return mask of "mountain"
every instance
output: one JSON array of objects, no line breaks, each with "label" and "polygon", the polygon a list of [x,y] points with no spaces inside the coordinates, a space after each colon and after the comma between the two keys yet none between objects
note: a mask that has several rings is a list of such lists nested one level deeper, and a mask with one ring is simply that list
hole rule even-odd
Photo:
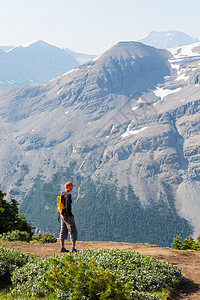
[{"label": "mountain", "polygon": [[15,47],[16,46],[0,46],[0,49],[6,52],[7,51],[9,51]]},{"label": "mountain", "polygon": [[1,142],[0,159],[1,188],[8,193],[8,197],[14,197],[20,201],[20,205],[28,219],[32,221],[37,230],[48,231],[58,235],[60,225],[57,221],[57,216],[55,199],[62,189],[66,181],[72,180],[75,186],[73,193],[73,207],[79,234],[79,240],[94,240],[136,242],[145,242],[169,246],[178,232],[183,238],[191,234],[197,236],[200,231],[199,219],[200,193],[200,162],[199,158],[200,138],[199,114],[200,110],[200,43],[181,47],[168,51],[148,46],[138,42],[120,42],[101,55],[57,78],[48,83],[35,85],[31,87],[0,89],[0,138]]},{"label": "mountain", "polygon": [[65,73],[80,63],[69,53],[64,50],[39,40],[34,42],[18,46],[12,47],[1,47],[0,52],[0,67],[1,71],[0,76],[0,86],[24,86],[42,82],[46,82]]},{"label": "mountain", "polygon": [[71,55],[81,64],[82,64],[96,57],[96,55],[88,54],[87,54],[76,52],[73,51],[68,48],[62,48],[66,51]]},{"label": "mountain", "polygon": [[148,45],[153,46],[157,48],[165,48],[165,49],[169,48],[173,48],[184,45],[195,43],[200,41],[199,39],[195,38],[192,37],[182,32],[171,30],[172,31],[160,32],[152,31],[145,37],[139,40],[141,42]]}]

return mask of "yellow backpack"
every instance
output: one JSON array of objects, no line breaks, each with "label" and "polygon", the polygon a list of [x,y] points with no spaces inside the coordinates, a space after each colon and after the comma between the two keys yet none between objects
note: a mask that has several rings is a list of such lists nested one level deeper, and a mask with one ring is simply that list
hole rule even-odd
[{"label": "yellow backpack", "polygon": [[57,198],[57,209],[60,215],[61,214],[62,214],[63,209],[65,209],[64,202],[64,196],[62,195],[63,196],[59,195]]}]

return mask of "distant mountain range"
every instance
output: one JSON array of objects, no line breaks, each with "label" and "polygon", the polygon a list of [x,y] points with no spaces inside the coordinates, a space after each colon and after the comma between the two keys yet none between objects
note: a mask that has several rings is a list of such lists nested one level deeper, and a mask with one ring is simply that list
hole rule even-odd
[{"label": "distant mountain range", "polygon": [[76,52],[73,51],[68,48],[62,48],[65,50],[71,55],[81,64],[86,62],[96,57],[96,55],[91,54],[87,54]]},{"label": "distant mountain range", "polygon": [[[47,82],[66,73],[75,67],[88,61],[96,57],[93,55],[75,52],[67,48],[60,48],[49,44],[43,41],[39,40],[29,43],[16,46],[4,46],[0,47],[0,87],[19,86],[26,86],[34,84]],[[176,31],[158,32],[153,31],[147,36],[139,41],[143,43],[158,48],[171,48],[200,41],[191,37],[184,33]]]},{"label": "distant mountain range", "polygon": [[80,240],[96,240],[134,242],[145,242],[169,246],[178,232],[185,239],[191,232],[196,237],[200,232],[200,159],[199,155],[200,143],[200,43],[179,47],[169,51],[148,46],[138,42],[120,42],[101,55],[73,69],[49,82],[27,87],[9,88],[0,88],[0,169],[1,187],[9,196],[17,199],[26,216],[38,230],[51,232],[58,236],[60,224],[57,222],[56,197],[63,189],[65,181],[72,180],[75,186],[73,193],[73,209],[76,219]]},{"label": "distant mountain range", "polygon": [[18,46],[4,46],[0,47],[0,86],[24,86],[31,85],[37,83],[43,82],[47,82],[67,72],[76,66],[94,57],[94,55],[88,55],[74,52],[68,49],[62,49],[39,40],[34,42]]},{"label": "distant mountain range", "polygon": [[165,49],[169,48],[173,48],[184,45],[195,43],[200,41],[199,39],[195,38],[192,37],[182,32],[171,30],[172,31],[160,32],[152,31],[145,37],[139,40],[141,42],[148,45],[153,46],[157,48],[161,48]]}]

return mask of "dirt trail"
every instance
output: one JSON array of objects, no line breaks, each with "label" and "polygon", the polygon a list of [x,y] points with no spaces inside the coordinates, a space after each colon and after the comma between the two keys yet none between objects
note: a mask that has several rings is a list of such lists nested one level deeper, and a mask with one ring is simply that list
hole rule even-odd
[{"label": "dirt trail", "polygon": [[[182,275],[186,278],[179,288],[174,292],[172,299],[191,299],[200,300],[200,252],[194,251],[180,251],[174,250],[170,248],[165,248],[154,245],[142,244],[121,243],[109,242],[77,242],[77,250],[89,249],[93,250],[98,249],[112,249],[129,250],[136,251],[141,254],[150,255],[158,259],[163,260],[169,262],[173,264],[182,270]],[[53,244],[23,243],[19,242],[5,243],[0,242],[0,246],[22,250],[24,252],[41,256],[46,257],[52,256],[54,254],[60,254],[60,243]],[[72,245],[68,242],[66,244],[66,248],[70,250]]]}]

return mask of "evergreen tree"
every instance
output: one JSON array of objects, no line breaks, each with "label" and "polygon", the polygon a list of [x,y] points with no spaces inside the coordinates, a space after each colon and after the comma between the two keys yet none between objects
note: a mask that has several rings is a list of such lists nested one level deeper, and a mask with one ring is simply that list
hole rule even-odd
[{"label": "evergreen tree", "polygon": [[0,189],[0,234],[6,233],[15,230],[25,231],[31,234],[32,236],[32,230],[33,228],[30,223],[28,223],[25,216],[22,212],[21,210],[20,213],[18,207],[18,203],[15,199],[11,199],[10,202],[9,202],[4,199],[6,195],[7,194],[3,193]]}]

